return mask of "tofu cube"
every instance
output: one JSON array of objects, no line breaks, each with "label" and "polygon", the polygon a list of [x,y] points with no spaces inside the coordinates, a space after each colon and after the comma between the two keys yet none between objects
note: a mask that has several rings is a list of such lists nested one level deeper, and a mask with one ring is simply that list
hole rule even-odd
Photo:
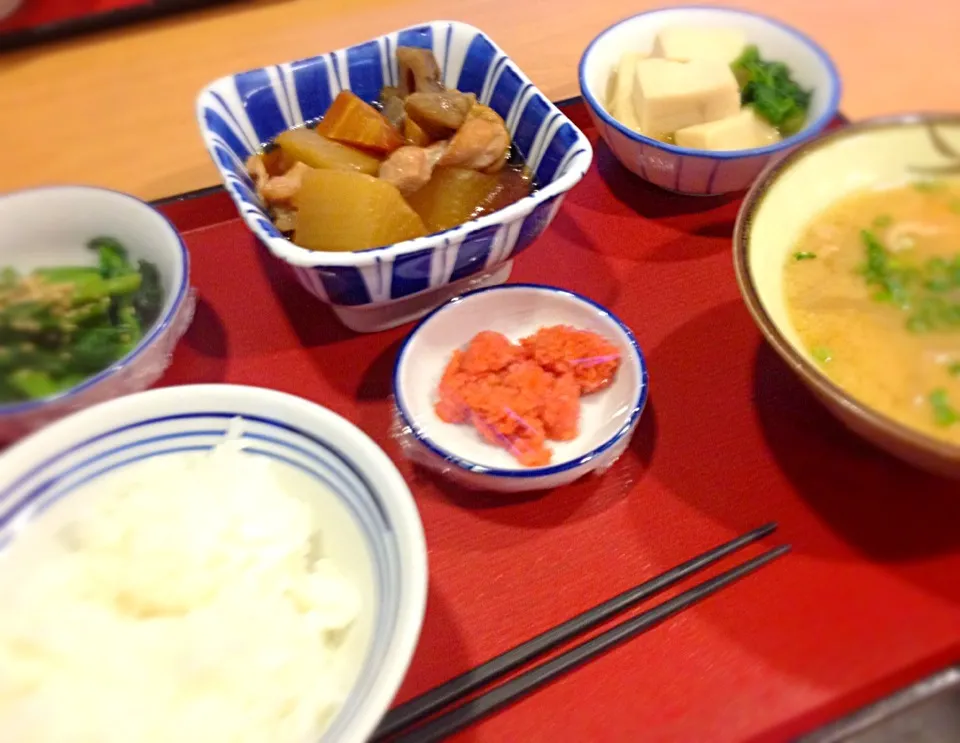
[{"label": "tofu cube", "polygon": [[637,62],[647,56],[638,52],[628,52],[623,54],[617,67],[612,71],[608,96],[607,111],[622,124],[635,131],[640,131],[640,125],[637,119],[632,98],[634,85]]},{"label": "tofu cube", "polygon": [[696,59],[712,60],[730,64],[741,54],[746,44],[746,38],[741,30],[734,28],[693,28],[676,27],[662,29],[655,42],[652,56],[665,58],[670,60],[686,62]]},{"label": "tofu cube", "polygon": [[669,136],[680,129],[733,116],[740,112],[740,91],[729,65],[712,60],[693,60],[689,62],[679,62],[658,58],[651,58],[638,61],[635,74],[633,100],[637,119],[644,134],[653,137]]},{"label": "tofu cube", "polygon": [[695,125],[677,130],[675,134],[675,141],[678,146],[698,149],[719,151],[748,149],[765,146],[780,140],[780,136],[776,129],[765,120],[757,115],[753,108],[748,106],[737,115],[716,121]]}]

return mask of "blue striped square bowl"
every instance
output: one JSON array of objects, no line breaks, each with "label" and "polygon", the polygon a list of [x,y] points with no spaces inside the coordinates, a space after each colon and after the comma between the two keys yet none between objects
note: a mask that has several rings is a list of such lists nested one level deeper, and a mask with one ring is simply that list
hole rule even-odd
[{"label": "blue striped square bowl", "polygon": [[[242,218],[275,257],[291,265],[300,283],[321,301],[330,304],[344,325],[361,332],[381,330],[413,320],[466,289],[501,283],[508,278],[514,257],[529,246],[551,222],[565,195],[584,175],[593,157],[587,138],[540,92],[500,48],[478,29],[460,22],[437,21],[394,32],[354,46],[315,57],[244,72],[219,79],[202,89],[197,102],[197,117],[204,141]],[[536,175],[540,188],[535,193],[501,210],[446,231],[389,246],[351,253],[316,252],[302,249],[283,237],[271,222],[245,171],[244,160],[281,131],[320,118],[340,91],[348,88],[366,101],[375,101],[383,85],[396,83],[398,75],[395,53],[398,45],[432,49],[443,72],[444,84],[474,94],[503,117],[518,149]]]}]

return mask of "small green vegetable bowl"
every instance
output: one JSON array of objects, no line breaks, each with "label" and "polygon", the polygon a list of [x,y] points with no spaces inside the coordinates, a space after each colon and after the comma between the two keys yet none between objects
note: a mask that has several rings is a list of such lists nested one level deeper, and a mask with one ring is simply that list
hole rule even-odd
[{"label": "small green vegetable bowl", "polygon": [[189,284],[189,256],[175,228],[156,210],[134,197],[110,190],[83,186],[57,186],[22,191],[0,197],[0,348],[0,442],[9,442],[71,412],[108,399],[142,390],[154,383],[168,367],[174,347],[192,320],[196,300]]},{"label": "small green vegetable bowl", "polygon": [[739,286],[751,315],[776,352],[837,418],[859,435],[895,455],[929,471],[960,480],[960,447],[928,436],[878,412],[831,381],[822,371],[822,363],[829,352],[825,349],[806,349],[789,319],[784,293],[784,267],[787,260],[807,260],[806,254],[795,252],[799,235],[817,214],[851,193],[874,187],[893,186],[926,178],[960,176],[960,114],[919,114],[867,120],[835,131],[803,145],[763,172],[747,195],[739,213],[734,234],[734,259]]}]

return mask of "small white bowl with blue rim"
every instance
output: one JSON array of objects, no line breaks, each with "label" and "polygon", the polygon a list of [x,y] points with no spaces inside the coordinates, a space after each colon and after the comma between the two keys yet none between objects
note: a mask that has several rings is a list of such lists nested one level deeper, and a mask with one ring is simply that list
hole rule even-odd
[{"label": "small white bowl with blue rim", "polygon": [[130,353],[76,386],[51,397],[23,402],[0,404],[0,442],[11,441],[67,414],[120,395],[141,391],[157,381],[170,364],[174,348],[191,323],[195,306],[195,295],[189,284],[189,254],[177,231],[167,219],[151,206],[130,195],[98,187],[71,185],[34,188],[0,196],[0,268],[9,266],[23,273],[40,267],[96,265],[96,254],[87,248],[87,242],[96,237],[115,237],[127,250],[132,260],[142,259],[153,263],[158,270],[165,299],[157,319]]},{"label": "small white bowl with blue rim", "polygon": [[[606,308],[579,294],[564,289],[532,284],[512,284],[469,292],[441,306],[421,321],[402,345],[394,368],[393,387],[397,418],[397,435],[408,457],[468,488],[509,493],[550,489],[568,484],[593,471],[602,473],[618,459],[628,447],[644,409],[648,394],[648,374],[643,354],[631,330]],[[434,412],[439,382],[454,350],[465,346],[473,336],[484,330],[498,331],[514,341],[551,325],[566,325],[597,333],[616,345],[621,353],[621,364],[612,386],[581,398],[580,433],[572,442],[547,441],[554,454],[548,466],[528,467],[519,464],[507,450],[487,443],[471,425],[445,423]]]},{"label": "small white bowl with blue rim", "polygon": [[[756,13],[722,7],[688,6],[655,10],[634,15],[607,28],[591,42],[582,56],[579,67],[580,88],[596,128],[615,156],[628,170],[656,186],[685,195],[713,196],[746,190],[769,162],[783,156],[794,147],[818,135],[837,115],[841,93],[840,77],[834,64],[825,51],[805,34],[776,20]],[[763,58],[786,63],[798,84],[812,92],[807,122],[801,131],[774,144],[749,150],[709,151],[676,146],[639,134],[615,119],[606,109],[607,90],[611,74],[625,52],[647,52],[652,48],[657,35],[665,27],[733,27],[743,31],[748,44],[756,44]]]},{"label": "small white bowl with blue rim", "polygon": [[[331,307],[343,324],[359,333],[383,330],[420,317],[443,302],[471,288],[500,284],[509,277],[513,260],[549,226],[568,191],[581,180],[592,160],[592,149],[587,139],[490,38],[474,27],[454,21],[436,21],[390,33],[338,51],[224,77],[206,86],[197,100],[197,118],[205,144],[242,218],[275,258],[290,265],[304,289]],[[384,247],[350,253],[309,251],[284,238],[271,222],[243,166],[246,159],[283,130],[321,118],[340,90],[349,89],[366,101],[376,101],[382,85],[397,83],[396,47],[409,45],[433,50],[447,86],[475,94],[504,118],[514,143],[536,176],[540,189],[510,206],[446,231]]]},{"label": "small white bowl with blue rim", "polygon": [[232,421],[240,416],[242,446],[247,453],[268,458],[297,478],[299,495],[319,509],[326,523],[338,526],[322,532],[325,555],[335,561],[346,577],[359,589],[364,608],[345,638],[345,651],[357,656],[351,690],[320,743],[366,741],[393,699],[408,667],[421,630],[427,591],[427,555],[421,522],[409,489],[391,460],[366,434],[333,412],[295,396],[260,388],[230,385],[194,385],[148,391],[107,402],[73,415],[23,440],[0,456],[0,551],[28,532],[47,509],[65,499],[83,499],[104,476],[146,459],[187,451],[206,451],[224,440]]}]

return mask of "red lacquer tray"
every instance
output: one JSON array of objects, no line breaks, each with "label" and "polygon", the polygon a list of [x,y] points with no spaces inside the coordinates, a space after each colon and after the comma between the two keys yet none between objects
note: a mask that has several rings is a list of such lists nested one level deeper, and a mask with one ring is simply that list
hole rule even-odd
[{"label": "red lacquer tray", "polygon": [[0,20],[0,51],[5,51],[85,33],[93,32],[211,5],[235,0],[22,0],[21,5],[9,16]]},{"label": "red lacquer tray", "polygon": [[223,191],[166,203],[162,208],[186,235],[200,299],[197,315],[163,383],[228,382],[259,385],[298,394],[343,414],[368,432],[393,458],[413,489],[425,528],[430,560],[429,604],[419,647],[399,699],[406,699],[717,543],[772,519],[781,523],[775,540],[793,543],[792,554],[458,736],[459,742],[607,741],[697,743],[787,740],[960,658],[960,486],[915,471],[862,442],[830,417],[763,341],[738,295],[731,258],[731,231],[740,200],[685,199],[651,188],[621,168],[593,130],[581,103],[566,111],[596,144],[596,162],[538,243],[518,258],[512,279],[567,287],[610,307],[635,331],[650,365],[651,397],[631,449],[607,474],[537,497],[490,496],[461,491],[404,461],[389,434],[392,365],[408,326],[375,335],[353,335],[297,284],[244,227]]}]

